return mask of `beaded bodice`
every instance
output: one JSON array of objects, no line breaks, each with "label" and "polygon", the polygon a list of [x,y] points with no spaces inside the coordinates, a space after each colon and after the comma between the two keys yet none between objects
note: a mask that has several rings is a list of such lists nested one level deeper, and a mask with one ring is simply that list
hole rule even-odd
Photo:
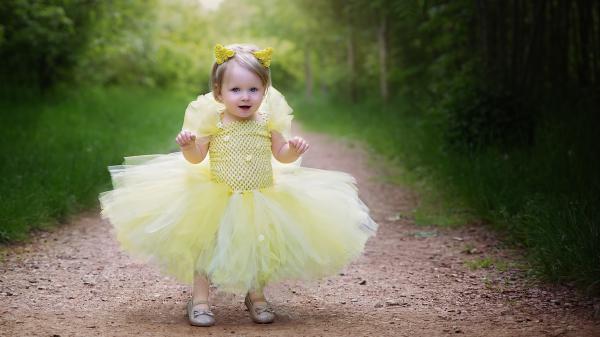
[{"label": "beaded bodice", "polygon": [[264,119],[255,120],[234,121],[224,125],[219,122],[219,131],[212,136],[209,147],[210,163],[211,172],[214,180],[228,185],[236,191],[252,190],[271,186],[273,182],[271,159],[271,139],[269,130]]}]

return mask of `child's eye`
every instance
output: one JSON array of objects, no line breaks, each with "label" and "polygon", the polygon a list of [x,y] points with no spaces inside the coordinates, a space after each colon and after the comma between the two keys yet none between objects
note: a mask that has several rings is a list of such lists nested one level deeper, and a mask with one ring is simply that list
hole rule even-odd
[{"label": "child's eye", "polygon": [[257,92],[258,90],[259,89],[254,87],[249,90],[252,92]]},{"label": "child's eye", "polygon": [[236,87],[234,88],[232,88],[231,91],[236,92],[238,92],[240,89]]}]

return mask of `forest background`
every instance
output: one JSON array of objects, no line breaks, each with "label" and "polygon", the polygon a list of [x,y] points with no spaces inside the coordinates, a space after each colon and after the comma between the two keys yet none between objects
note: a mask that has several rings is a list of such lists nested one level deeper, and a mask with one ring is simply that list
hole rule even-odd
[{"label": "forest background", "polygon": [[9,242],[24,240],[32,229],[47,228],[65,221],[69,215],[97,205],[97,194],[111,187],[106,166],[120,164],[123,156],[172,151],[186,105],[199,94],[208,91],[208,75],[215,43],[250,42],[275,48],[272,70],[273,83],[289,97],[298,119],[307,127],[366,142],[397,174],[387,178],[392,183],[409,184],[422,195],[415,212],[397,217],[413,217],[418,224],[452,226],[477,222],[503,232],[507,244],[525,248],[529,258],[526,270],[552,281],[573,283],[589,294],[600,293],[600,167],[598,117],[600,98],[600,2],[581,0],[435,0],[300,0],[294,1],[272,0],[134,0],[126,1],[66,0],[5,0],[0,5],[0,241]]}]

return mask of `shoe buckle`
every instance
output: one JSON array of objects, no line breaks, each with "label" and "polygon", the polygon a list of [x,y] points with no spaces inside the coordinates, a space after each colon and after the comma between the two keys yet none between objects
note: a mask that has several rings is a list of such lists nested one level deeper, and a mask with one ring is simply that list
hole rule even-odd
[{"label": "shoe buckle", "polygon": [[273,309],[268,306],[254,306],[254,311],[258,314],[260,314],[264,312],[273,313]]},{"label": "shoe buckle", "polygon": [[202,315],[214,316],[214,315],[211,311],[201,310],[193,310],[193,317],[194,319]]}]

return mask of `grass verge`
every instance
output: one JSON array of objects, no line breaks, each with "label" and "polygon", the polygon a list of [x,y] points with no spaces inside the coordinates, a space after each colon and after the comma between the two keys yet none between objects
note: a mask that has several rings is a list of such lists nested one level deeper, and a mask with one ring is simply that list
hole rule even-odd
[{"label": "grass verge", "polygon": [[25,240],[29,231],[38,228],[46,228],[64,220],[68,215],[96,205],[98,193],[111,187],[107,166],[122,163],[123,156],[163,152],[174,149],[173,138],[181,125],[185,108],[191,96],[181,93],[156,90],[129,88],[85,88],[59,91],[45,97],[30,97],[26,100],[0,100],[0,130],[3,139],[0,145],[0,242]]},{"label": "grass verge", "polygon": [[[477,221],[481,221],[505,232],[508,243],[526,247],[535,273],[554,282],[573,281],[589,294],[600,293],[600,212],[597,207],[600,202],[600,157],[596,157],[597,133],[593,130],[596,117],[591,106],[549,106],[560,119],[552,120],[552,114],[538,125],[534,145],[527,148],[504,150],[492,148],[467,153],[450,150],[445,139],[445,117],[440,109],[415,106],[414,101],[399,98],[386,106],[371,102],[353,103],[323,99],[307,102],[300,99],[291,100],[297,116],[308,128],[364,141],[375,151],[384,155],[389,165],[400,166],[401,176],[392,177],[392,181],[413,186],[421,196],[421,203],[414,212],[416,223],[452,226]],[[574,109],[580,109],[576,119],[563,120]]]}]

